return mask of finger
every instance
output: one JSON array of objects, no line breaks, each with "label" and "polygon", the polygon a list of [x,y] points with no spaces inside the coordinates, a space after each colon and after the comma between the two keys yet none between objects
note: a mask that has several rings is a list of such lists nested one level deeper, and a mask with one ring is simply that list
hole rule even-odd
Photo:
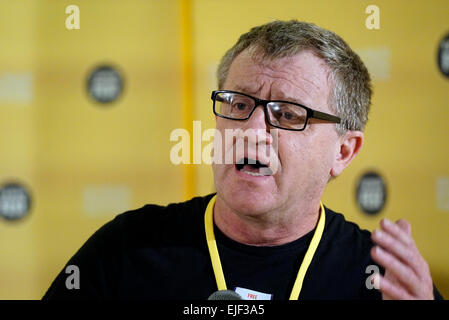
[{"label": "finger", "polygon": [[379,289],[382,293],[384,298],[394,299],[399,300],[411,300],[412,296],[403,288],[402,287],[395,284],[389,280],[379,274],[374,275],[375,282],[376,280],[379,286]]},{"label": "finger", "polygon": [[381,222],[381,226],[383,231],[387,231],[389,235],[391,235],[409,247],[407,253],[402,254],[407,256],[405,262],[411,266],[419,278],[427,281],[429,270],[427,263],[421,255],[411,235],[411,226],[409,222],[403,219],[398,220],[394,223],[387,219],[383,219]]},{"label": "finger", "polygon": [[385,268],[385,273],[390,272],[400,283],[404,289],[415,295],[416,295],[419,289],[420,284],[420,280],[413,270],[409,266],[405,264],[387,251],[378,246],[374,246],[371,251],[371,255],[374,260]]},{"label": "finger", "polygon": [[372,240],[381,247],[398,258],[405,264],[410,266],[418,277],[421,263],[416,260],[420,258],[416,256],[416,251],[410,248],[411,247],[406,246],[400,241],[393,237],[389,234],[380,230],[375,230],[372,234]]},{"label": "finger", "polygon": [[398,225],[394,223],[387,219],[382,219],[382,220],[380,224],[382,230],[388,233],[392,236],[396,238],[406,245],[408,246],[410,245],[414,245],[414,242],[410,234],[409,234]]},{"label": "finger", "polygon": [[397,225],[403,230],[407,233],[407,235],[411,236],[411,225],[408,221],[403,219],[400,219],[396,221],[396,225]]}]

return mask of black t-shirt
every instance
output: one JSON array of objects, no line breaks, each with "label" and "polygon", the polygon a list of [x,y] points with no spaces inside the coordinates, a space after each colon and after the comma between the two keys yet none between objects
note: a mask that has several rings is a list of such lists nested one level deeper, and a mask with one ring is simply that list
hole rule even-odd
[{"label": "black t-shirt", "polygon": [[[44,295],[43,299],[122,299],[191,299],[206,300],[217,288],[216,282],[207,245],[204,224],[205,209],[213,195],[194,198],[186,202],[173,204],[167,206],[147,205],[139,209],[121,214],[94,233],[65,266],[74,265],[79,271],[79,289],[67,283],[73,275],[64,268]],[[299,299],[381,299],[380,292],[368,284],[373,269],[366,269],[371,265],[376,266],[369,253],[373,244],[368,231],[359,229],[356,224],[345,221],[344,216],[325,208],[326,216],[324,233],[305,277]],[[300,266],[315,230],[294,241],[283,245],[271,247],[250,246],[236,242],[226,236],[215,226],[217,245],[228,289],[239,287],[270,294],[274,300],[288,300]]]}]

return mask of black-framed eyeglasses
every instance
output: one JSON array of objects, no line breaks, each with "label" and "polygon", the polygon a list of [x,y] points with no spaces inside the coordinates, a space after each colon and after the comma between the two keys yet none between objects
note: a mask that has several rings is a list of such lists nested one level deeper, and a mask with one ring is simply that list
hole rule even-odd
[{"label": "black-framed eyeglasses", "polygon": [[266,120],[271,126],[282,129],[296,131],[301,131],[305,129],[310,118],[314,118],[340,124],[341,119],[336,116],[311,109],[300,104],[292,102],[279,100],[267,100],[259,99],[243,93],[229,90],[218,90],[212,92],[211,98],[213,101],[213,108],[214,114],[220,117],[233,120],[246,120],[250,118],[257,106],[263,106]]}]

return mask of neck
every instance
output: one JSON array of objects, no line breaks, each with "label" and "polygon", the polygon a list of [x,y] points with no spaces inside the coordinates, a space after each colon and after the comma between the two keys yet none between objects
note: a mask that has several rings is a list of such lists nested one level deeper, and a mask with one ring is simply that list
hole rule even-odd
[{"label": "neck", "polygon": [[320,213],[320,204],[319,200],[312,205],[306,206],[295,206],[295,208],[304,208],[301,210],[296,210],[281,209],[277,211],[272,211],[259,214],[244,213],[229,208],[221,198],[217,196],[214,211],[214,221],[217,227],[227,236],[235,241],[245,244],[259,246],[275,246],[288,243],[300,238],[311,231],[316,227]]}]

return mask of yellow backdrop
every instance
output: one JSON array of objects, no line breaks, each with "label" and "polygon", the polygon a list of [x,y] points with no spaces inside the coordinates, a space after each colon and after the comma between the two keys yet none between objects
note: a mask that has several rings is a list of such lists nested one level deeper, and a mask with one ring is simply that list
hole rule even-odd
[{"label": "yellow backdrop", "polygon": [[[338,33],[359,53],[373,75],[374,93],[372,111],[366,130],[366,143],[361,153],[344,174],[328,186],[323,199],[325,204],[365,228],[373,230],[383,217],[409,219],[414,239],[430,266],[433,278],[443,295],[449,296],[449,173],[448,156],[449,80],[438,71],[436,56],[439,42],[449,31],[449,1],[370,1],[226,0],[158,0],[0,1],[0,185],[17,180],[30,190],[32,205],[29,214],[20,221],[0,220],[0,299],[39,299],[67,261],[95,230],[121,212],[150,203],[166,204],[214,191],[211,169],[206,165],[174,165],[170,160],[170,150],[176,143],[169,140],[173,129],[184,128],[193,133],[192,120],[201,120],[202,132],[214,126],[209,92],[216,88],[215,70],[220,58],[239,36],[253,26],[277,19],[299,19],[315,23]],[[124,91],[118,100],[108,105],[100,105],[88,96],[86,86],[90,70],[102,64],[116,65],[124,80]],[[357,206],[355,194],[358,178],[368,170],[375,170],[383,176],[387,184],[387,202],[383,212],[374,216],[366,216]],[[80,13],[80,28],[71,30],[66,27],[68,5],[78,5]],[[367,29],[366,21],[370,14],[364,11],[370,4],[379,7],[379,29]]]}]

